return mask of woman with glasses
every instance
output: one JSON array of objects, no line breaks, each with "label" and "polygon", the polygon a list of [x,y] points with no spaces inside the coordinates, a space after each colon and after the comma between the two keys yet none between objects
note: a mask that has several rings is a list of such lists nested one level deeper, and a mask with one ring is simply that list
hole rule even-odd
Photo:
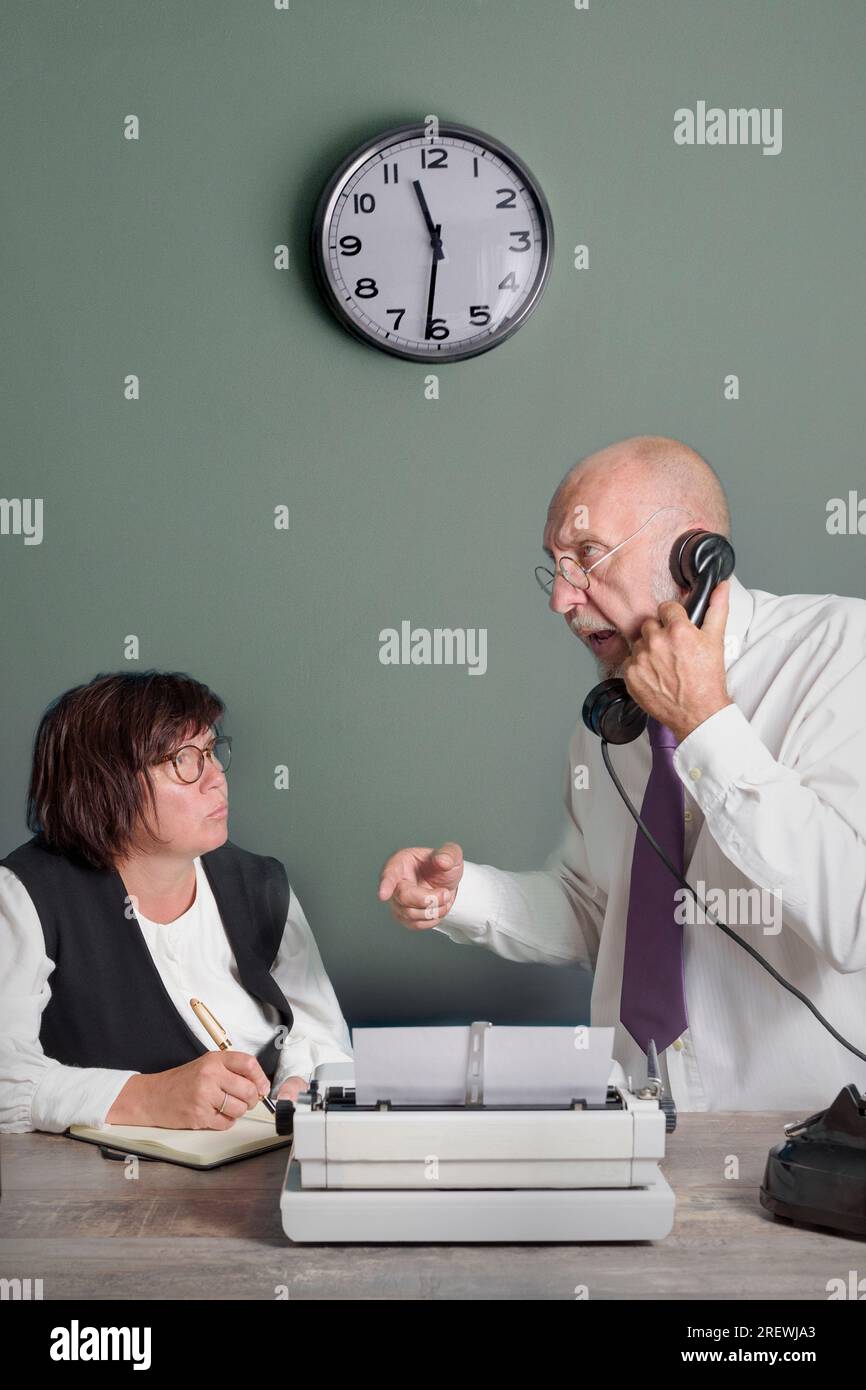
[{"label": "woman with glasses", "polygon": [[[0,1131],[64,1130],[72,1124],[126,1123],[176,1128],[227,1129],[263,1096],[294,1099],[321,1062],[352,1062],[349,1033],[304,914],[279,861],[241,849],[227,840],[229,739],[219,729],[225,705],[208,687],[183,674],[152,672],[101,675],[64,693],[46,710],[36,735],[26,814],[33,837],[0,862],[0,960],[2,968],[0,1059]],[[221,1051],[200,1015],[228,1034],[228,1047]]]}]

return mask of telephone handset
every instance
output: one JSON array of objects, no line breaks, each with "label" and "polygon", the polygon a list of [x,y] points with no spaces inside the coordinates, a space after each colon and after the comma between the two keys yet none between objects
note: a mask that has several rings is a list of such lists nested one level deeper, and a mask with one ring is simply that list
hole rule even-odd
[{"label": "telephone handset", "polygon": [[[678,537],[672,548],[669,561],[672,576],[678,585],[690,590],[682,603],[691,621],[698,627],[702,624],[713,589],[733,572],[735,560],[733,548],[724,536],[694,528]],[[624,679],[613,677],[605,680],[591,690],[584,701],[582,716],[586,726],[608,743],[623,744],[633,742],[646,728],[648,716],[629,694]]]}]

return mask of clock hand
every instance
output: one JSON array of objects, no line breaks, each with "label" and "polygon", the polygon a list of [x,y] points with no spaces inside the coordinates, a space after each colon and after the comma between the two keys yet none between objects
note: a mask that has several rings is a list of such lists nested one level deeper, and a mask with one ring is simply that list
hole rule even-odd
[{"label": "clock hand", "polygon": [[433,253],[431,264],[425,330],[425,339],[430,339],[430,330],[432,322],[437,271],[437,245],[441,256],[441,243],[438,236],[441,229],[438,225],[434,228]]},{"label": "clock hand", "polygon": [[434,226],[428,206],[419,181],[413,179],[413,186],[417,195],[430,236],[436,259],[444,259],[444,254],[439,233],[442,227]]}]

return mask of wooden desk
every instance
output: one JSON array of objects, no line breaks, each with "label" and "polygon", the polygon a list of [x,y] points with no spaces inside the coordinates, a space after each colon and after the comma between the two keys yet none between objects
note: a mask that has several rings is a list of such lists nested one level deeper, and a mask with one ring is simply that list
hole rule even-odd
[{"label": "wooden desk", "polygon": [[[864,1268],[864,1240],[776,1221],[760,1207],[757,1194],[769,1148],[783,1137],[782,1124],[799,1116],[750,1112],[680,1115],[663,1168],[678,1200],[674,1230],[664,1241],[608,1245],[487,1246],[292,1246],[283,1236],[277,1204],[289,1150],[279,1150],[202,1174],[164,1163],[141,1163],[136,1181],[124,1177],[124,1163],[105,1161],[96,1148],[54,1134],[1,1135],[2,1197],[0,1204],[0,1276],[42,1278],[44,1299],[275,1299],[275,1290],[285,1285],[290,1299],[574,1299],[576,1285],[588,1285],[590,1299],[827,1299],[827,1281]],[[739,1158],[739,1179],[724,1178],[729,1154]]]}]

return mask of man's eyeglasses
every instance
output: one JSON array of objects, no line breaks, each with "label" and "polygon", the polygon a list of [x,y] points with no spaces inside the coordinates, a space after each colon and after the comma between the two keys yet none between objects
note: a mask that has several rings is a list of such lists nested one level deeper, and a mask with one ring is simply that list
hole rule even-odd
[{"label": "man's eyeglasses", "polygon": [[[564,555],[559,560],[557,568],[565,580],[578,590],[588,590],[590,586],[589,576],[591,571],[606,560],[647,526],[652,519],[662,511],[671,510],[687,510],[677,506],[666,506],[655,510],[639,528],[606,552],[597,560],[587,568],[573,557]],[[534,571],[537,582],[548,596],[552,593],[556,576],[555,572],[544,566],[537,566]],[[579,549],[585,552],[588,547],[598,549],[596,542],[587,542]]]},{"label": "man's eyeglasses", "polygon": [[224,772],[228,769],[231,759],[232,738],[228,736],[217,736],[204,750],[193,744],[184,745],[173,753],[159,760],[158,763],[171,762],[179,779],[183,782],[190,784],[199,780],[204,770],[206,756]]}]

